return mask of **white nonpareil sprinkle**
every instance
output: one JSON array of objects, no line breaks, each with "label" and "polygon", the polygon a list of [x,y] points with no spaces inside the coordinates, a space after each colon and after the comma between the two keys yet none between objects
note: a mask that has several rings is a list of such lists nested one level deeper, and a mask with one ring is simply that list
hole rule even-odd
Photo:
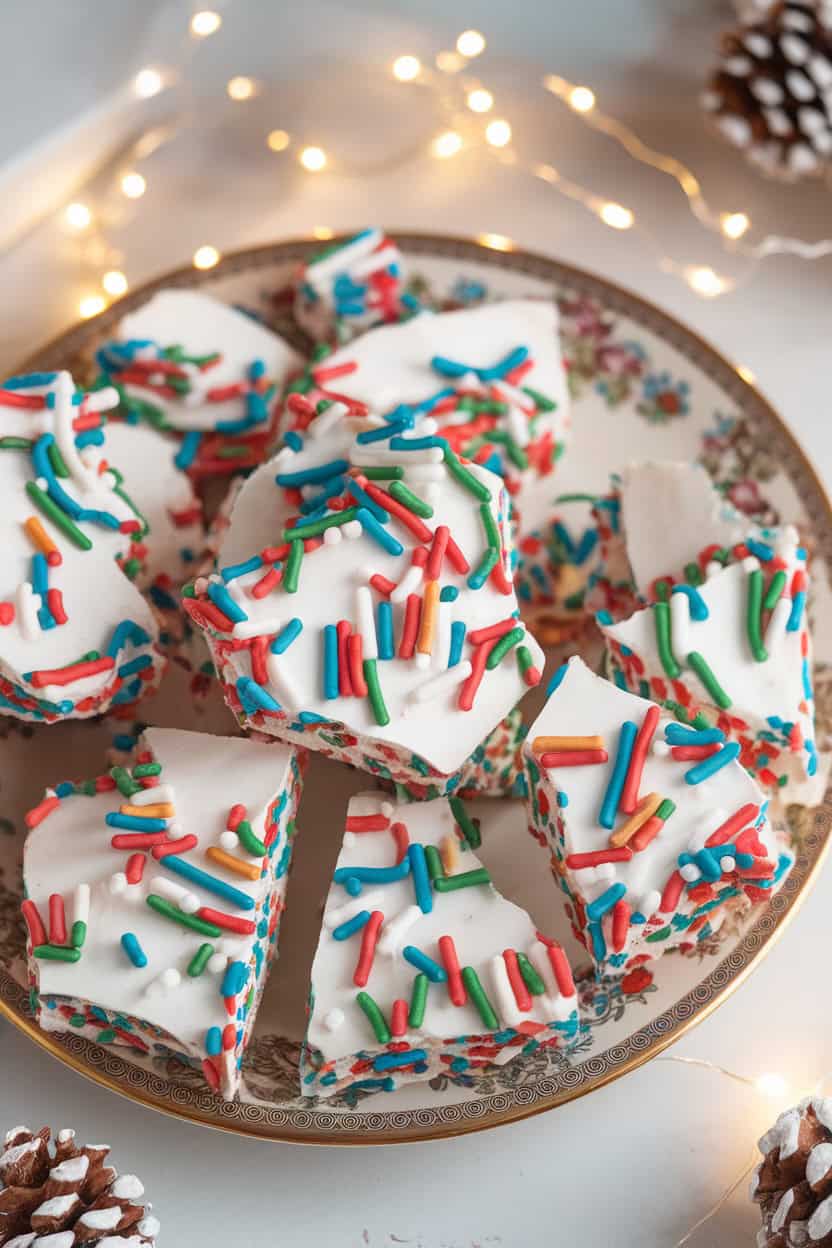
[{"label": "white nonpareil sprinkle", "polygon": [[832,1167],[832,1143],[823,1142],[816,1145],[809,1154],[806,1166],[806,1178],[809,1183],[814,1186],[822,1180]]},{"label": "white nonpareil sprinkle", "polygon": [[331,1032],[335,1032],[342,1026],[345,1019],[344,1011],[339,1008],[332,1008],[325,1016],[323,1020],[323,1024],[326,1029]]},{"label": "white nonpareil sprinkle", "polygon": [[808,1222],[809,1241],[822,1239],[832,1231],[832,1196],[825,1199],[815,1210]]}]

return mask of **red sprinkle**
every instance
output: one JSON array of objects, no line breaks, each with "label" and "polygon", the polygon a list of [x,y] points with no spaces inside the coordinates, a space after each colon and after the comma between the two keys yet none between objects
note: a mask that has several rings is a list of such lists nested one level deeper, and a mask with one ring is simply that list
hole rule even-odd
[{"label": "red sprinkle", "polygon": [[465,1005],[467,998],[467,993],[462,978],[454,942],[451,936],[446,935],[439,938],[438,945],[443,965],[447,975],[447,981],[449,996],[453,1004],[458,1007]]},{"label": "red sprinkle", "polygon": [[671,875],[663,891],[659,907],[659,913],[669,913],[675,910],[684,887],[684,880],[677,869]]},{"label": "red sprinkle", "polygon": [[392,1036],[401,1036],[406,1034],[408,1023],[408,1015],[409,1009],[407,1001],[402,999],[398,999],[394,1001],[391,1012],[391,1017],[390,1028]]},{"label": "red sprinkle", "polygon": [[322,386],[334,380],[353,373],[358,367],[357,363],[353,361],[349,361],[342,364],[328,367],[321,366],[313,371],[313,377],[316,385]]},{"label": "red sprinkle", "polygon": [[28,930],[31,943],[34,948],[48,943],[48,938],[36,904],[30,899],[26,899],[21,906],[21,911]]},{"label": "red sprinkle", "polygon": [[475,646],[487,641],[499,639],[517,625],[517,617],[511,616],[495,624],[471,631],[467,637],[468,641]]},{"label": "red sprinkle", "polygon": [[630,919],[630,907],[622,897],[613,907],[612,916],[612,943],[615,952],[621,952],[626,943]]},{"label": "red sprinkle", "polygon": [[660,832],[664,826],[665,821],[654,813],[630,839],[629,845],[636,853],[644,850]]},{"label": "red sprinkle", "polygon": [[655,732],[659,717],[659,707],[651,704],[646,713],[633,746],[629,766],[621,796],[620,807],[625,814],[631,814],[635,812],[645,762]]},{"label": "red sprinkle", "polygon": [[539,762],[541,766],[548,769],[560,766],[575,766],[601,764],[608,762],[608,752],[602,749],[588,749],[580,750],[547,751],[540,755]]},{"label": "red sprinkle", "polygon": [[450,534],[448,526],[440,524],[435,531],[432,545],[425,569],[425,579],[429,581],[439,580]]},{"label": "red sprinkle", "polygon": [[519,1010],[528,1012],[532,1007],[531,996],[520,971],[516,952],[512,949],[505,949],[502,954],[511,987]]},{"label": "red sprinkle", "polygon": [[381,574],[374,574],[370,579],[369,584],[379,593],[387,599],[395,588],[396,583]]},{"label": "red sprinkle", "polygon": [[137,884],[142,880],[147,859],[145,855],[140,853],[135,853],[129,857],[126,867],[126,877],[129,884]]},{"label": "red sprinkle", "polygon": [[48,904],[49,910],[49,943],[57,945],[64,945],[67,941],[66,917],[63,896],[57,893],[50,895]]},{"label": "red sprinkle", "polygon": [[250,589],[250,596],[258,600],[263,598],[275,588],[282,581],[282,569],[271,567]]},{"label": "red sprinkle", "polygon": [[15,608],[13,603],[8,602],[0,603],[0,625],[7,626],[13,623],[15,618]]},{"label": "red sprinkle", "polygon": [[268,686],[269,680],[266,659],[269,643],[266,637],[254,637],[250,646],[250,655],[253,679],[261,686]]},{"label": "red sprinkle", "polygon": [[566,859],[566,866],[570,869],[578,869],[587,868],[609,863],[629,861],[634,854],[628,845],[584,853],[569,854]]},{"label": "red sprinkle", "polygon": [[368,481],[364,488],[369,496],[392,515],[394,516],[422,542],[430,543],[433,538],[433,532],[419,517],[385,491]]},{"label": "red sprinkle", "polygon": [[679,761],[699,761],[709,757],[718,752],[722,747],[716,743],[696,746],[674,746],[671,750],[671,755],[674,760]]},{"label": "red sprinkle", "polygon": [[354,695],[360,697],[367,696],[368,691],[363,672],[363,640],[360,634],[352,633],[348,639],[347,644],[350,676]]},{"label": "red sprinkle", "polygon": [[352,696],[353,690],[349,667],[348,646],[348,640],[351,634],[351,623],[346,620],[340,620],[336,626],[338,650],[339,684],[339,696]]},{"label": "red sprinkle", "polygon": [[56,669],[43,669],[32,673],[30,683],[36,688],[40,688],[50,685],[62,686],[114,668],[115,660],[107,655],[97,660],[90,660],[84,661]]},{"label": "red sprinkle", "polygon": [[354,816],[346,818],[345,830],[354,833],[376,832],[385,831],[389,828],[389,819],[381,813],[376,815]]},{"label": "red sprinkle", "polygon": [[455,571],[461,575],[466,575],[470,570],[470,565],[467,559],[453,538],[449,536],[446,549],[446,555],[451,565]]},{"label": "red sprinkle", "polygon": [[131,850],[151,848],[166,842],[167,835],[165,831],[151,833],[129,833],[114,835],[111,840],[111,847],[117,850]]},{"label": "red sprinkle", "polygon": [[44,799],[24,816],[24,821],[27,828],[35,828],[54,810],[60,805],[60,799],[56,796],[51,796]]},{"label": "red sprinkle", "polygon": [[558,989],[563,996],[572,996],[575,992],[575,987],[571,969],[567,958],[561,946],[555,942],[547,943],[547,955],[558,985]]},{"label": "red sprinkle", "polygon": [[217,927],[243,935],[252,935],[256,929],[256,924],[252,921],[217,911],[212,908],[202,906],[196,913],[197,917],[207,922],[215,924]]},{"label": "red sprinkle", "polygon": [[193,835],[188,835],[176,840],[155,846],[152,850],[152,855],[156,860],[160,860],[165,857],[172,855],[186,852],[198,846],[198,838]]},{"label": "red sprinkle", "polygon": [[226,829],[235,833],[239,825],[246,817],[246,806],[242,804],[237,803],[232,806],[227,819]]},{"label": "red sprinkle", "polygon": [[378,936],[384,917],[383,912],[377,910],[372,912],[369,920],[363,927],[360,953],[353,977],[353,983],[359,987],[365,987],[368,982],[373,963]]},{"label": "red sprinkle", "polygon": [[399,658],[406,659],[412,658],[414,654],[416,641],[419,629],[422,601],[421,596],[412,593],[408,595],[406,603],[404,623],[399,648]]},{"label": "red sprinkle", "polygon": [[704,844],[708,848],[726,843],[732,839],[735,833],[739,832],[746,825],[755,821],[759,814],[759,806],[751,802],[743,806],[732,815],[711,834]]},{"label": "red sprinkle", "polygon": [[407,853],[409,845],[409,836],[406,825],[401,822],[396,822],[391,826],[390,831],[393,837],[396,847],[397,854],[396,859],[397,864],[403,860]]},{"label": "red sprinkle", "polygon": [[236,1027],[233,1023],[229,1023],[223,1030],[222,1037],[222,1047],[224,1051],[229,1051],[234,1049],[236,1045],[236,1037],[237,1031]]},{"label": "red sprinkle", "polygon": [[202,1059],[202,1068],[203,1074],[210,1088],[215,1091],[219,1089],[220,1085],[220,1079],[218,1071],[213,1061],[208,1058]]},{"label": "red sprinkle", "polygon": [[56,586],[48,589],[46,594],[47,606],[57,625],[62,625],[67,623],[68,617],[64,608],[61,591]]}]

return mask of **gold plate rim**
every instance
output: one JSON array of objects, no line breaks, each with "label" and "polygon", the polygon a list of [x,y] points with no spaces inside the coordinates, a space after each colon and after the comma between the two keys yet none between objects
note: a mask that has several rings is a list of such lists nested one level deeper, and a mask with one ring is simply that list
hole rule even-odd
[{"label": "gold plate rim", "polygon": [[[0,968],[0,1014],[44,1051],[80,1075],[118,1095],[170,1117],[263,1142],[337,1146],[374,1146],[453,1138],[533,1117],[592,1093],[647,1063],[709,1016],[741,986],[780,939],[812,889],[829,851],[832,799],[831,785],[791,879],[742,937],[730,955],[718,963],[686,996],[711,981],[719,982],[725,964],[740,957],[741,963],[708,1000],[693,1004],[690,1015],[656,1035],[655,1028],[662,1014],[627,1038],[649,1031],[646,1046],[571,1087],[563,1087],[534,1101],[465,1118],[463,1105],[458,1119],[427,1128],[417,1125],[378,1130],[370,1125],[335,1131],[313,1130],[252,1120],[222,1121],[223,1102],[154,1079],[167,1093],[136,1087],[87,1062],[24,1015],[25,990]],[[521,273],[597,296],[673,346],[687,345],[689,358],[743,408],[751,406],[776,428],[813,488],[815,511],[809,508],[817,540],[830,567],[832,561],[832,504],[812,462],[782,418],[757,387],[739,374],[734,364],[681,320],[627,288],[583,268],[525,249],[493,250],[475,238],[391,229],[389,233],[407,253],[463,260]],[[15,372],[31,371],[48,365],[55,354],[67,355],[115,324],[124,314],[164,287],[209,285],[220,279],[272,264],[302,259],[321,244],[312,237],[298,237],[226,253],[214,268],[201,272],[190,266],[174,269],[142,285],[95,317],[67,328],[24,361]],[[129,1064],[116,1055],[107,1064],[130,1071]],[[7,1000],[2,994],[4,979],[11,990]],[[76,1041],[79,1048],[97,1047],[86,1041]]]}]

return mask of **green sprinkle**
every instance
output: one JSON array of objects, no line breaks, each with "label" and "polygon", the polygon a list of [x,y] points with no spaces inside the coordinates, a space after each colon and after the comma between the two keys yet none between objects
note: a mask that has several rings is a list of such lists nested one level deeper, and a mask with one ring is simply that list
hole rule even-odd
[{"label": "green sprinkle", "polygon": [[450,447],[446,445],[444,453],[444,460],[448,469],[460,485],[471,493],[482,502],[490,502],[492,495],[488,487],[477,479],[466,467],[462,465]]},{"label": "green sprinkle", "polygon": [[220,938],[222,934],[221,929],[214,924],[205,921],[194,915],[186,914],[177,907],[158,895],[151,894],[146,897],[146,904],[157,913],[205,936],[216,938]]},{"label": "green sprinkle", "polygon": [[399,466],[384,467],[380,466],[361,466],[361,472],[368,480],[399,481],[404,477],[404,469]]},{"label": "green sprinkle", "polygon": [[145,763],[134,766],[133,773],[134,779],[140,779],[153,776],[157,776],[161,774],[162,768],[159,763]]},{"label": "green sprinkle", "polygon": [[709,729],[713,726],[704,713],[700,711],[697,714],[691,722],[693,727],[699,730]]},{"label": "green sprinkle", "polygon": [[410,1028],[417,1029],[421,1027],[424,1019],[429,983],[426,973],[418,973],[414,979],[408,1018],[408,1024]]},{"label": "green sprinkle", "polygon": [[48,445],[47,454],[56,477],[64,479],[68,478],[70,474],[57,443],[53,442]]},{"label": "green sprinkle", "polygon": [[142,560],[136,557],[131,557],[124,562],[121,566],[122,572],[131,580],[135,579],[142,568]]},{"label": "green sprinkle", "polygon": [[541,411],[554,411],[557,407],[557,403],[540,392],[528,386],[520,387],[534,402],[537,408]]},{"label": "green sprinkle", "polygon": [[491,878],[487,870],[482,867],[475,869],[439,878],[433,881],[435,889],[439,892],[450,892],[469,887],[487,884],[491,884]]},{"label": "green sprinkle", "polygon": [[518,967],[524,982],[527,988],[532,995],[542,995],[546,992],[545,984],[543,980],[528,958],[524,953],[518,951],[516,955]]},{"label": "green sprinkle", "polygon": [[490,503],[482,503],[480,506],[480,514],[485,534],[488,547],[499,553],[502,549],[502,545],[499,532],[491,508]]},{"label": "green sprinkle", "polygon": [[250,447],[243,445],[231,445],[221,447],[215,452],[218,458],[225,459],[243,458],[250,453]]},{"label": "green sprinkle", "polygon": [[668,799],[664,799],[660,804],[655,813],[656,817],[665,822],[674,812],[677,807],[672,800]]},{"label": "green sprinkle", "polygon": [[297,591],[299,580],[301,563],[303,559],[304,549],[302,540],[291,540],[289,553],[284,570],[283,585],[286,592],[293,593]]},{"label": "green sprinkle", "polygon": [[[584,502],[592,504],[598,502],[598,496],[586,493],[568,493],[557,496],[554,501],[555,505],[574,502]],[[518,960],[520,955],[518,953]]]},{"label": "green sprinkle", "polygon": [[661,663],[666,674],[672,679],[678,678],[681,673],[681,669],[672,652],[670,607],[667,602],[659,601],[654,604],[653,608],[657,647]]},{"label": "green sprinkle", "polygon": [[382,726],[387,725],[390,721],[390,716],[385,703],[381,689],[376,659],[364,659],[363,664],[363,670],[369,698],[376,722]]},{"label": "green sprinkle", "polygon": [[195,978],[200,977],[204,972],[210,959],[214,953],[214,947],[209,943],[205,943],[201,945],[189,964],[187,969],[187,973],[190,977]]},{"label": "green sprinkle", "polygon": [[77,963],[81,958],[81,953],[80,949],[47,944],[35,947],[33,951],[35,957],[43,960],[60,961],[72,963]]},{"label": "green sprinkle", "polygon": [[481,843],[481,836],[478,828],[469,815],[462,800],[456,796],[449,799],[449,804],[457,824],[462,832],[469,848],[476,849]]},{"label": "green sprinkle", "polygon": [[87,934],[87,924],[81,920],[74,922],[71,931],[71,944],[73,948],[80,949],[84,946]]},{"label": "green sprinkle", "polygon": [[263,857],[267,852],[267,847],[254,833],[248,820],[241,820],[236,830],[240,843],[245,851],[249,854],[255,857]]},{"label": "green sprinkle", "polygon": [[356,1001],[367,1017],[372,1027],[378,1042],[382,1044],[390,1043],[391,1035],[382,1011],[372,997],[367,992],[363,991],[357,994]]},{"label": "green sprinkle", "polygon": [[786,582],[786,572],[781,569],[775,573],[768,587],[763,603],[764,609],[771,610],[775,607],[781,595]]},{"label": "green sprinkle", "polygon": [[70,1026],[78,1029],[86,1025],[86,1016],[82,1013],[76,1013],[69,1020]]},{"label": "green sprinkle", "polygon": [[136,782],[134,778],[127,769],[121,766],[113,766],[110,770],[110,775],[115,782],[120,793],[125,797],[130,798],[137,792],[141,790],[141,785]]},{"label": "green sprinkle", "polygon": [[103,1045],[115,1043],[116,1037],[116,1033],[111,1027],[103,1030],[96,1036],[96,1042]]},{"label": "green sprinkle", "polygon": [[474,968],[467,966],[461,970],[461,977],[467,991],[479,1014],[484,1025],[492,1031],[499,1026],[499,1020],[483,988]]},{"label": "green sprinkle", "polygon": [[25,485],[26,492],[32,500],[47,517],[78,547],[83,550],[88,550],[92,548],[92,541],[75,524],[57,504],[33,481],[27,481]]},{"label": "green sprinkle", "polygon": [[670,936],[671,932],[670,925],[649,934],[644,938],[647,943],[657,942],[665,940]]},{"label": "green sprinkle", "polygon": [[521,673],[524,675],[534,664],[533,657],[529,648],[525,645],[520,645],[516,652],[517,663]]},{"label": "green sprinkle", "polygon": [[499,551],[490,546],[485,552],[482,558],[473,573],[469,576],[467,584],[472,589],[477,589],[482,588],[491,572],[498,562],[499,556]]},{"label": "green sprinkle", "polygon": [[34,442],[23,437],[8,435],[0,438],[0,449],[18,449],[30,451]]},{"label": "green sprinkle", "polygon": [[695,562],[691,562],[686,565],[684,571],[686,582],[692,586],[697,587],[703,583],[705,578],[699,565]]},{"label": "green sprinkle", "polygon": [[157,406],[143,399],[133,396],[128,396],[121,386],[116,386],[120,396],[120,404],[123,409],[144,418],[148,423],[157,429],[166,429],[170,427],[164,412]]},{"label": "green sprinkle", "polygon": [[[354,507],[348,507],[343,510],[310,522],[298,525],[293,528],[284,530],[281,541],[292,543],[319,536],[328,529],[335,527],[341,527],[356,517],[358,508]],[[289,558],[291,562],[291,553]]]},{"label": "green sprinkle", "polygon": [[669,602],[671,588],[669,582],[663,579],[657,581],[654,588],[657,600],[663,603]]},{"label": "green sprinkle", "polygon": [[763,573],[761,568],[757,567],[749,573],[747,585],[747,601],[746,622],[747,634],[750,648],[755,661],[762,662],[767,661],[768,655],[763,643],[761,633],[761,621],[763,590]]},{"label": "green sprinkle", "polygon": [[507,633],[497,641],[488,656],[486,663],[487,670],[495,669],[512,648],[520,642],[525,636],[525,627],[518,626]]},{"label": "green sprinkle", "polygon": [[440,880],[444,877],[444,870],[438,849],[432,845],[425,845],[424,850],[426,863],[429,876],[433,882]]},{"label": "green sprinkle", "polygon": [[394,481],[390,488],[390,494],[415,514],[423,518],[431,518],[434,513],[433,507],[420,498],[400,481]]},{"label": "green sprinkle", "polygon": [[731,699],[721,687],[707,662],[700,653],[693,651],[687,656],[689,665],[698,677],[710,696],[721,709],[726,709],[731,706]]}]

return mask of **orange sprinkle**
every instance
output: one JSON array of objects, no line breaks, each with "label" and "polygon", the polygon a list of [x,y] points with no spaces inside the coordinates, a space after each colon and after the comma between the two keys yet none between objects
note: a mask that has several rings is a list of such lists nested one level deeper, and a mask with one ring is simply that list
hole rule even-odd
[{"label": "orange sprinkle", "polygon": [[160,803],[143,806],[127,804],[120,806],[120,814],[145,818],[173,818],[175,814],[175,807],[169,803]]},{"label": "orange sprinkle", "polygon": [[46,556],[49,566],[59,566],[62,562],[62,557],[58,548],[49,536],[39,518],[33,515],[27,518],[23,525],[24,530],[30,540],[37,549]]},{"label": "orange sprinkle", "polygon": [[424,600],[417,649],[419,653],[431,655],[433,649],[437,611],[439,602],[440,588],[438,581],[431,581],[426,584],[424,591]]},{"label": "orange sprinkle", "polygon": [[229,853],[218,847],[210,847],[205,851],[208,858],[236,874],[253,881],[260,880],[261,872],[259,867],[246,862],[234,855]]},{"label": "orange sprinkle", "polygon": [[589,736],[538,736],[532,742],[532,749],[535,754],[552,751],[577,750],[604,750],[604,738],[598,734]]},{"label": "orange sprinkle", "polygon": [[630,839],[647,821],[657,810],[663,800],[660,794],[651,793],[641,800],[635,812],[617,829],[613,832],[609,839],[609,844],[614,847],[625,845]]}]

